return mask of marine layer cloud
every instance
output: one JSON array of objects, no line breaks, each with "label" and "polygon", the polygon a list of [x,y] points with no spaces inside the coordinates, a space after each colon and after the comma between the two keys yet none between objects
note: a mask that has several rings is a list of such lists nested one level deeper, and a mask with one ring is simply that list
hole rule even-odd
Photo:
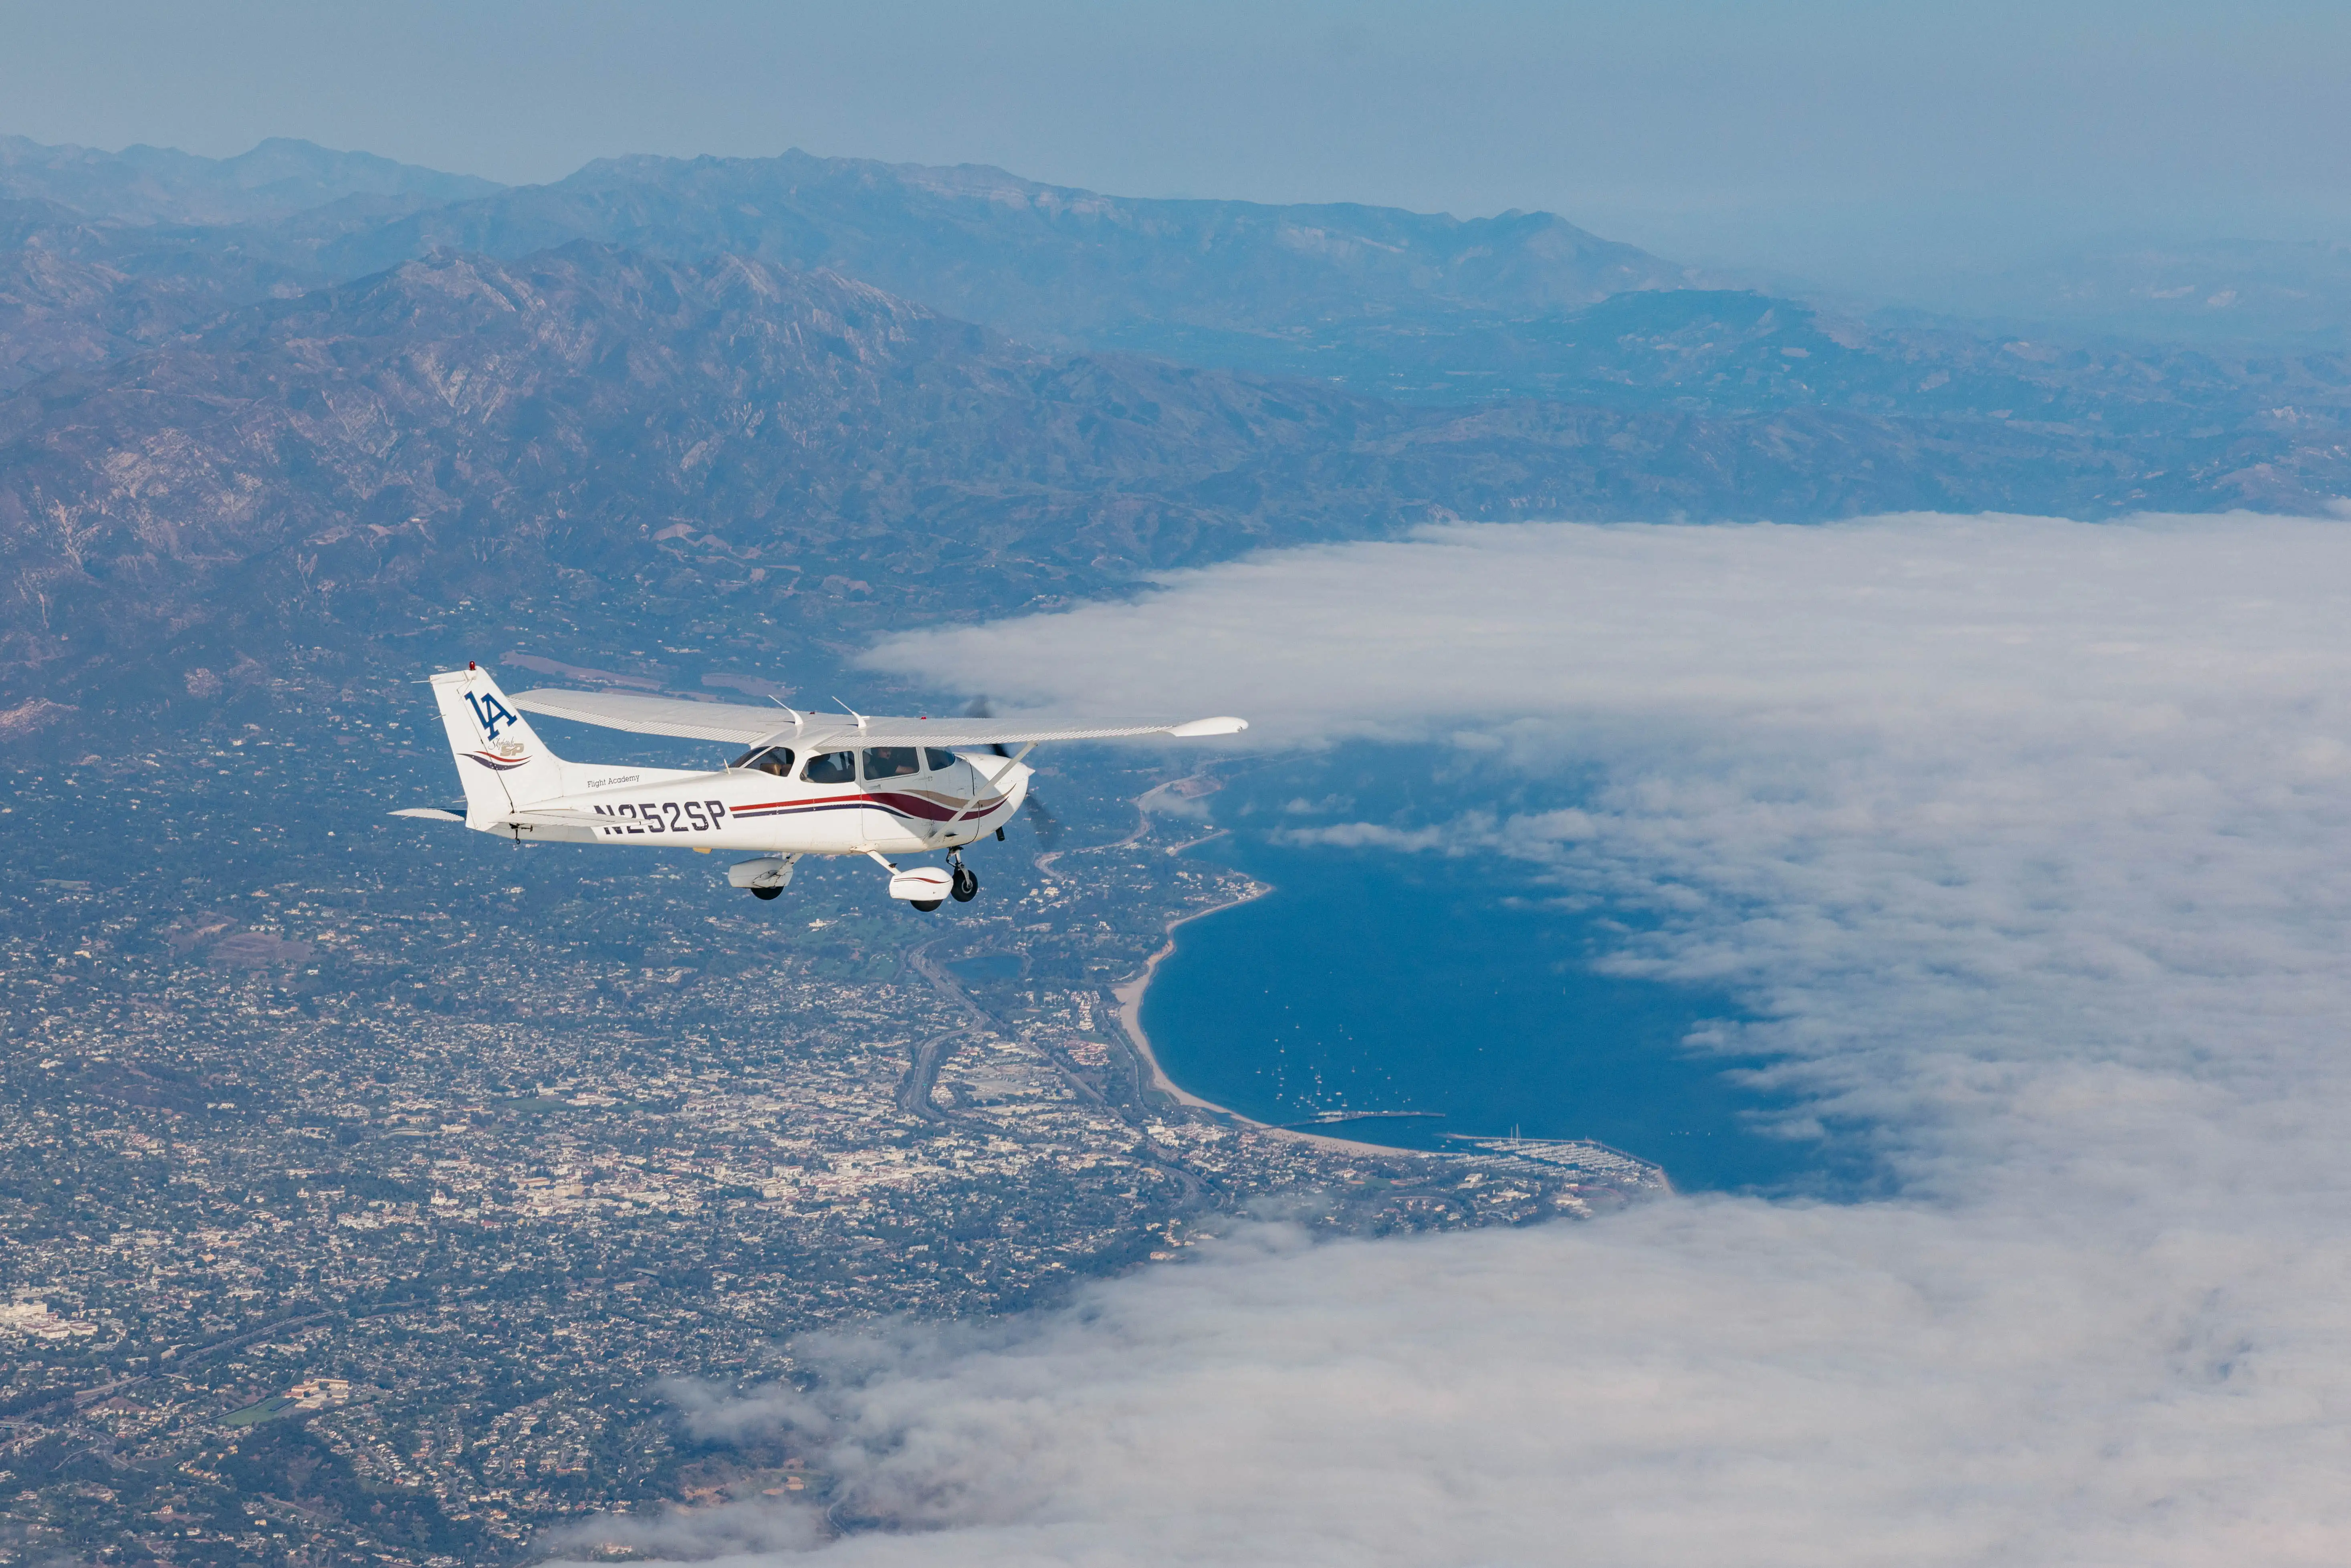
[{"label": "marine layer cloud", "polygon": [[[2351,1299],[2343,1139],[2351,1113],[2351,524],[2241,515],[2088,524],[2037,517],[1894,516],[1823,528],[1531,526],[1442,529],[1406,541],[1273,553],[1172,580],[1139,601],[899,639],[875,655],[887,668],[1057,706],[1249,716],[1256,746],[1383,740],[1397,766],[1448,768],[1459,809],[1420,821],[1330,821],[1309,831],[1343,842],[1535,862],[1567,897],[1643,910],[1612,966],[1734,994],[1744,1019],[1710,1043],[1770,1059],[1792,1138],[1830,1127],[1865,1143],[1888,1176],[1863,1200],[1673,1197],[1585,1224],[1320,1245],[1273,1223],[1008,1324],[835,1343],[820,1392],[714,1402],[695,1416],[713,1428],[782,1421],[817,1446],[857,1511],[905,1527],[834,1541],[790,1513],[635,1526],[678,1555],[816,1555],[850,1563],[2335,1563],[2351,1548]],[[1485,779],[1574,779],[1539,810],[1499,810]]]}]

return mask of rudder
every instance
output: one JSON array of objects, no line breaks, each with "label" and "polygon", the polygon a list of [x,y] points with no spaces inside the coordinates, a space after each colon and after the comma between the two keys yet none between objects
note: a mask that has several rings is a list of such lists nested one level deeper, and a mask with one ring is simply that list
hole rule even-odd
[{"label": "rudder", "polygon": [[470,663],[465,670],[436,674],[430,679],[466,798],[468,826],[485,827],[511,810],[564,794],[564,766],[539,738],[487,673]]}]

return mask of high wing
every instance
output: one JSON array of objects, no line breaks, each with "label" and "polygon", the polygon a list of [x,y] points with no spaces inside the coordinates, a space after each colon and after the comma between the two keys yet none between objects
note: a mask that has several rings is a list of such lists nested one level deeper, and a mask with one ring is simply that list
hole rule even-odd
[{"label": "high wing", "polygon": [[1110,738],[1161,734],[1181,737],[1229,734],[1248,728],[1245,720],[1228,716],[1178,723],[1151,720],[1105,721],[1071,725],[1042,725],[1019,718],[923,718],[803,712],[781,707],[762,708],[626,693],[539,689],[514,695],[514,705],[531,713],[631,732],[743,745],[788,743],[805,750],[885,746],[925,745],[946,747]]}]

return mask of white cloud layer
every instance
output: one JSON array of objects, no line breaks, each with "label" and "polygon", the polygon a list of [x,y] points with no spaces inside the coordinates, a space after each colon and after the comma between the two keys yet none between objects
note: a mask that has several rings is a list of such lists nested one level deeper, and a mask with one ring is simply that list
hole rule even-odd
[{"label": "white cloud layer", "polygon": [[[1113,1283],[989,1341],[910,1341],[795,1413],[862,1508],[929,1528],[822,1547],[843,1563],[2333,1563],[2351,1553],[2351,1277],[2343,1135],[2351,1117],[2351,526],[2238,516],[2090,526],[2046,519],[1894,517],[1822,528],[1516,527],[1268,556],[1176,580],[1148,601],[898,641],[886,664],[1093,711],[1244,712],[1259,744],[1368,737],[1437,743],[1471,779],[1452,819],[1308,826],[1334,842],[1509,852],[1660,918],[1618,963],[1731,988],[1758,1018],[1738,1039],[1820,1115],[1867,1129],[1902,1185],[1894,1200],[1844,1207],[1682,1199],[1580,1227],[1308,1249],[1270,1230],[1209,1260]],[[1481,768],[1519,782],[1573,766],[1596,785],[1514,819],[1474,783]]]}]

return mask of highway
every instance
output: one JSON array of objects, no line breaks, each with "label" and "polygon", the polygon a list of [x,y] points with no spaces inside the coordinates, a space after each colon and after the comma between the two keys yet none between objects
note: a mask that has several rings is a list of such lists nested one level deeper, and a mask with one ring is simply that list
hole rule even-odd
[{"label": "highway", "polygon": [[953,1118],[933,1100],[939,1072],[956,1044],[975,1030],[991,1030],[993,1022],[949,977],[927,957],[937,937],[907,950],[907,964],[952,1005],[958,1007],[971,1019],[971,1026],[944,1031],[916,1044],[907,1070],[899,1082],[895,1100],[901,1110],[927,1121],[945,1124]]}]

